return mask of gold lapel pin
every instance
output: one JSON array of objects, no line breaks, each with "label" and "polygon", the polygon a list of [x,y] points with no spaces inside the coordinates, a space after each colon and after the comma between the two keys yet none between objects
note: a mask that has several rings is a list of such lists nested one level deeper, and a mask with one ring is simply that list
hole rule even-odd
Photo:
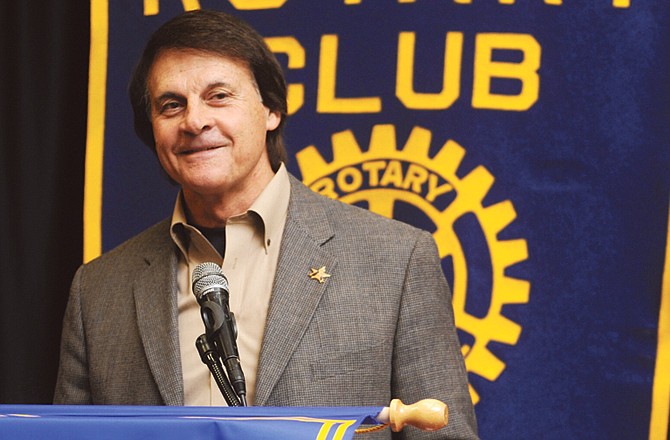
[{"label": "gold lapel pin", "polygon": [[318,269],[313,268],[312,267],[308,278],[316,280],[321,284],[325,283],[325,279],[330,277],[331,275],[327,273],[326,274],[326,270],[325,265]]}]

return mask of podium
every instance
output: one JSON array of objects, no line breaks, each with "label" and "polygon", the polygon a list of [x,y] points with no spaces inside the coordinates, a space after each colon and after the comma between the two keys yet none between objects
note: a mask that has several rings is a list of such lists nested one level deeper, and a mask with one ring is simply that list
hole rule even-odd
[{"label": "podium", "polygon": [[423,403],[406,406],[394,399],[390,407],[187,407],[56,405],[0,405],[0,438],[16,440],[110,440],[114,439],[133,440],[159,439],[164,440],[224,440],[241,439],[250,440],[290,438],[296,440],[350,440],[361,425],[371,425],[370,430],[387,424],[395,431],[402,429],[407,423],[428,430],[438,429],[447,424],[447,409],[441,402],[431,401],[432,408],[426,417]]}]

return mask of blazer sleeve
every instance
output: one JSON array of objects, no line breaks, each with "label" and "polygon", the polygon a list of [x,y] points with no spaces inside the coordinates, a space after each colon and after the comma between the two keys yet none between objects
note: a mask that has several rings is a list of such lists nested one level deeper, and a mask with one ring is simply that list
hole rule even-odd
[{"label": "blazer sleeve", "polygon": [[60,362],[54,396],[54,404],[92,404],[88,373],[87,358],[81,308],[81,282],[83,270],[83,265],[76,273],[71,286],[69,298],[64,318],[60,352]]},{"label": "blazer sleeve", "polygon": [[447,403],[449,412],[449,422],[446,428],[430,433],[408,427],[393,437],[403,439],[477,439],[477,425],[471,398],[468,391],[466,371],[454,322],[451,291],[442,271],[436,245],[429,232],[422,231],[418,235],[406,272],[394,345],[392,380],[392,395],[401,397],[405,403],[412,403],[425,398],[435,398]]}]

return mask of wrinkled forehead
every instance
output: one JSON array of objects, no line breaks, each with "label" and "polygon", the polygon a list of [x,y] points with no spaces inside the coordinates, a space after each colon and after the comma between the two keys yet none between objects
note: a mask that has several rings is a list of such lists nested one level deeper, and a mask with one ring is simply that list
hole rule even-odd
[{"label": "wrinkled forehead", "polygon": [[199,79],[199,75],[209,74],[214,76],[218,74],[228,78],[233,77],[240,81],[248,80],[260,96],[260,91],[255,77],[247,61],[236,57],[216,52],[187,48],[166,48],[158,52],[152,62],[147,77],[147,94],[159,84],[170,80],[175,81],[181,77]]}]

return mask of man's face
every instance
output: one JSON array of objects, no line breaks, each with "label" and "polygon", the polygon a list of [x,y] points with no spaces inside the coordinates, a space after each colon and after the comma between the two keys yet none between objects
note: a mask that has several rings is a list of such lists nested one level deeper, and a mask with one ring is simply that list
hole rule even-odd
[{"label": "man's face", "polygon": [[156,58],[148,77],[148,89],[151,102],[151,118],[158,158],[168,174],[181,185],[187,199],[211,200],[217,198],[251,195],[255,198],[270,180],[273,174],[267,154],[266,133],[277,128],[281,117],[264,106],[251,72],[243,63],[220,56],[195,51],[171,49],[163,52]]}]

